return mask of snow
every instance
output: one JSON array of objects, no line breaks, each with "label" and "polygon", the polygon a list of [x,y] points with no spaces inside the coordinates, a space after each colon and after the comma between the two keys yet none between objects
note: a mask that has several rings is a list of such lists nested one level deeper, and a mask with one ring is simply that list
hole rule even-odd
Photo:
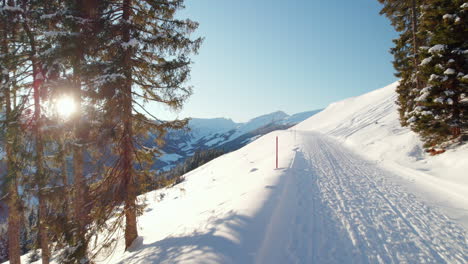
[{"label": "snow", "polygon": [[453,75],[457,72],[454,70],[455,69],[449,68],[445,70],[444,73],[446,75]]},{"label": "snow", "polygon": [[138,45],[139,43],[137,39],[131,38],[133,39],[131,39],[127,42],[124,42],[120,45],[125,49],[130,47],[132,48]]},{"label": "snow", "polygon": [[[414,100],[416,101],[425,101],[430,94],[430,91],[431,87],[425,87],[427,88],[423,88],[420,92],[420,96],[419,97]],[[430,80],[432,79],[434,78],[432,78],[434,74],[432,74]]]},{"label": "snow", "polygon": [[446,19],[453,19],[457,16],[456,15],[452,14],[445,14],[443,17],[444,21]]},{"label": "snow", "polygon": [[[139,237],[129,251],[124,252],[124,244],[121,236],[113,254],[106,259],[99,257],[95,263],[126,263],[130,264],[145,263],[467,263],[468,193],[467,162],[468,148],[466,144],[457,148],[449,149],[444,154],[432,157],[425,154],[418,136],[399,124],[396,100],[396,83],[378,90],[331,104],[323,111],[286,131],[275,131],[259,138],[245,147],[220,157],[185,175],[185,181],[171,188],[153,191],[139,197],[147,203],[146,211],[139,219]],[[279,138],[279,169],[275,169],[275,137]]]},{"label": "snow", "polygon": [[165,153],[159,158],[158,159],[165,162],[171,162],[179,160],[179,159],[183,157],[182,156],[175,153],[172,153],[170,154]]},{"label": "snow", "polygon": [[56,37],[60,36],[75,35],[75,36],[79,34],[77,33],[71,33],[64,31],[44,31],[43,35],[46,37]]},{"label": "snow", "polygon": [[436,45],[435,45],[429,49],[429,52],[433,54],[441,53],[441,52],[445,51],[447,47],[445,46],[447,45],[438,44]]},{"label": "snow", "polygon": [[[112,74],[104,74],[100,75],[92,80],[92,81],[95,85],[99,87],[102,86],[107,83],[115,82],[119,80],[124,79],[125,77],[124,75],[119,73],[119,74],[114,73]],[[116,93],[116,95],[119,91],[117,88]]]},{"label": "snow", "polygon": [[355,98],[351,98],[331,105],[327,109],[296,126],[296,129],[319,131],[329,135],[344,143],[368,159],[375,161],[394,172],[398,172],[401,177],[395,178],[426,202],[437,207],[455,221],[467,228],[468,224],[468,179],[465,174],[468,169],[466,161],[468,157],[468,145],[448,150],[443,154],[432,157],[424,153],[421,142],[417,135],[408,129],[400,126],[398,118],[397,106],[395,102],[397,97],[395,90],[397,83]]},{"label": "snow", "polygon": [[413,123],[418,119],[414,116],[412,116],[412,117],[408,119],[408,123]]},{"label": "snow", "polygon": [[439,97],[435,99],[434,102],[437,103],[442,104],[444,102],[444,98],[443,97]]},{"label": "snow", "polygon": [[[190,132],[184,134],[188,139],[185,146],[181,150],[186,152],[189,150],[199,147],[200,144],[210,147],[216,147],[234,140],[238,139],[238,138],[265,126],[273,123],[273,125],[291,125],[296,124],[321,111],[322,110],[315,110],[291,115],[291,116],[281,111],[279,111],[264,115],[254,118],[244,123],[238,123],[226,118],[213,118],[209,119],[201,118],[191,118],[188,125]],[[181,133],[176,135],[171,135],[172,137],[183,136]]]},{"label": "snow", "polygon": [[312,116],[317,113],[318,113],[323,110],[322,109],[318,110],[310,111],[294,114],[286,118],[285,119],[283,122],[285,124],[293,124],[301,122]]},{"label": "snow", "polygon": [[429,80],[429,82],[436,80],[437,80],[441,77],[439,75],[435,74],[431,74]]},{"label": "snow", "polygon": [[204,145],[209,146],[211,146],[224,141],[224,138],[222,137],[216,137],[218,138],[214,138],[204,144]]},{"label": "snow", "polygon": [[433,113],[430,111],[423,111],[422,110],[421,115],[431,115],[432,117]]},{"label": "snow", "polygon": [[239,127],[237,133],[244,134],[248,132],[253,131],[264,126],[268,124],[273,123],[280,121],[282,121],[290,116],[287,115],[287,114],[281,111],[277,111],[269,114],[260,116],[250,120],[246,123]]},{"label": "snow", "polygon": [[455,92],[450,90],[446,91],[444,91],[444,94],[447,96],[451,96],[455,94]]},{"label": "snow", "polygon": [[430,57],[427,57],[429,58],[426,58],[421,61],[420,66],[423,66],[429,64],[432,60],[434,58]]},{"label": "snow", "polygon": [[189,122],[189,126],[196,136],[199,137],[207,136],[207,135],[219,133],[223,133],[235,128],[238,125],[231,120],[232,119],[220,118],[207,119],[199,118],[192,118]]},{"label": "snow", "polygon": [[42,20],[51,19],[57,16],[59,14],[56,12],[54,13],[41,15],[40,18]]},{"label": "snow", "polygon": [[4,10],[12,12],[23,12],[23,9],[18,6],[14,6],[6,5],[2,7],[0,7],[0,12]]},{"label": "snow", "polygon": [[260,135],[256,135],[256,136],[249,138],[245,139],[242,143],[249,143],[254,141],[260,137],[262,136]]}]

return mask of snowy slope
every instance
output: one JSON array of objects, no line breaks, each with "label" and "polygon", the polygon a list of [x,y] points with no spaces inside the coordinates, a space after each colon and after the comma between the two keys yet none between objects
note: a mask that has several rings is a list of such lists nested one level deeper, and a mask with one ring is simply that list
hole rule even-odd
[{"label": "snowy slope", "polygon": [[430,156],[423,151],[422,144],[417,135],[406,128],[401,127],[398,118],[395,89],[397,82],[388,86],[357,97],[350,98],[330,105],[326,109],[294,127],[293,129],[308,131],[317,131],[334,137],[367,158],[378,162],[382,166],[394,171],[398,171],[401,176],[398,180],[407,188],[428,202],[439,207],[468,229],[468,178],[466,173],[468,169],[468,144],[452,149],[442,155]]},{"label": "snowy slope", "polygon": [[[171,188],[151,192],[139,197],[149,205],[139,220],[139,238],[128,252],[124,252],[121,237],[114,253],[107,258],[98,258],[97,263],[279,263],[468,263],[467,219],[459,212],[468,212],[468,207],[463,196],[451,195],[449,191],[440,197],[440,191],[423,184],[433,178],[446,183],[458,183],[464,189],[459,169],[466,169],[459,161],[467,158],[466,147],[450,150],[447,156],[429,157],[413,151],[420,143],[410,131],[399,127],[394,105],[394,85],[364,95],[333,104],[319,114],[288,130],[272,132],[238,150],[220,157],[187,174],[184,182]],[[275,137],[279,138],[279,169],[275,169]],[[449,211],[445,209],[449,202],[457,202]]]},{"label": "snowy slope", "polygon": [[199,137],[215,133],[223,133],[233,129],[237,127],[238,125],[230,119],[222,118],[202,119],[204,118],[194,118],[189,121],[189,126],[191,130],[194,135]]},{"label": "snowy slope", "polygon": [[322,111],[322,109],[318,110],[310,111],[294,114],[290,116],[283,121],[283,123],[290,124],[296,124],[301,122]]},{"label": "snowy slope", "polygon": [[[119,240],[115,253],[107,258],[98,259],[97,263],[306,263],[466,263],[468,259],[466,230],[439,212],[437,208],[424,203],[392,181],[397,175],[380,167],[374,162],[364,159],[332,138],[314,132],[296,131],[289,130],[271,133],[239,150],[221,157],[188,174],[185,182],[172,188],[151,192],[141,197],[148,205],[143,216],[138,219],[140,236],[129,251],[123,252],[123,240]],[[275,135],[280,137],[280,169],[274,170],[274,147]]]},{"label": "snowy slope", "polygon": [[[228,152],[237,149],[254,140],[260,136],[271,131],[279,129],[286,129],[303,121],[322,110],[316,110],[289,115],[281,111],[279,111],[256,117],[244,123],[234,123],[231,119],[221,118],[192,118],[188,125],[189,131],[174,131],[169,133],[166,138],[166,143],[163,148],[164,152],[169,154],[158,157],[155,168],[159,169],[168,170],[172,168],[187,157],[191,156],[197,151],[215,148],[223,149]],[[174,154],[181,158],[174,160]]]}]

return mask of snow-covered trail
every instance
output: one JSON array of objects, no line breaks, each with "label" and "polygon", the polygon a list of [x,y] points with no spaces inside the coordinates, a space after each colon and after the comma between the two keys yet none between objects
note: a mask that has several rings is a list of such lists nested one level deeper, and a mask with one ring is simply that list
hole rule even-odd
[{"label": "snow-covered trail", "polygon": [[[233,264],[338,263],[468,263],[468,250],[466,229],[442,214],[432,205],[428,205],[396,183],[402,175],[384,169],[375,161],[369,161],[331,137],[314,132],[288,130],[274,132],[260,138],[240,150],[224,155],[187,174],[184,182],[171,188],[162,189],[144,194],[139,198],[147,203],[146,211],[138,220],[140,236],[129,251],[124,251],[124,242],[120,233],[116,248],[110,256],[100,256],[94,261],[98,264],[189,263],[219,264]],[[275,152],[274,143],[278,135],[280,150],[279,163],[282,168],[274,170]],[[28,254],[22,257],[26,264]]]},{"label": "snow-covered trail", "polygon": [[296,153],[290,167],[285,170],[284,185],[276,206],[268,223],[266,233],[255,260],[258,263],[468,263],[467,236],[465,230],[434,209],[418,201],[415,196],[407,193],[388,179],[398,177],[353,153],[334,140],[320,134],[311,132],[297,132],[298,147],[294,149]]}]

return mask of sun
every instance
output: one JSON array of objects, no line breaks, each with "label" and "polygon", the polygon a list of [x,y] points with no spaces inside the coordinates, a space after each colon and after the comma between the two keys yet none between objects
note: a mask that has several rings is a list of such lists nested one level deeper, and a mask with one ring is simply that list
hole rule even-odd
[{"label": "sun", "polygon": [[70,117],[76,110],[76,106],[75,102],[72,97],[64,95],[56,99],[55,104],[55,109],[58,115],[63,118],[65,119]]}]

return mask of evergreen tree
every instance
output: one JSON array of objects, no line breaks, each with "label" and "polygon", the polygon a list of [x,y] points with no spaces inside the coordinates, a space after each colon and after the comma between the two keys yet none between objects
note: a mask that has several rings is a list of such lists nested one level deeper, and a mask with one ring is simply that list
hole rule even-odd
[{"label": "evergreen tree", "polygon": [[401,124],[409,127],[421,136],[427,149],[461,137],[467,129],[467,104],[466,100],[467,82],[465,77],[467,70],[467,29],[466,16],[468,5],[464,1],[438,0],[421,1],[413,0],[398,1],[394,0],[378,0],[385,5],[381,13],[388,17],[397,31],[401,32],[399,38],[394,41],[395,46],[391,51],[395,58],[394,66],[397,71],[396,76],[402,78],[397,89]]},{"label": "evergreen tree", "polygon": [[151,161],[156,150],[144,149],[137,138],[144,137],[150,131],[154,131],[162,137],[168,128],[181,128],[186,124],[186,120],[178,120],[170,122],[163,122],[146,111],[143,104],[150,101],[164,104],[175,109],[180,108],[185,100],[191,93],[191,88],[184,85],[189,76],[191,62],[187,55],[196,53],[202,40],[190,38],[190,34],[197,28],[198,24],[189,20],[182,20],[175,18],[175,12],[183,7],[183,0],[169,1],[154,1],[150,0],[140,1],[123,0],[109,2],[101,38],[102,44],[107,49],[100,51],[101,57],[94,67],[104,74],[95,78],[91,84],[104,101],[105,114],[113,135],[115,151],[119,158],[108,176],[113,185],[113,194],[121,195],[112,200],[124,203],[125,227],[125,246],[129,247],[137,236],[136,221],[138,210],[136,198],[141,180],[147,173]]},{"label": "evergreen tree", "polygon": [[18,14],[22,10],[11,0],[7,1],[3,0],[0,4],[0,74],[0,93],[2,117],[1,124],[2,128],[5,132],[4,141],[6,156],[6,174],[2,184],[3,193],[7,195],[6,199],[8,207],[8,241],[9,245],[8,252],[10,263],[16,264],[20,263],[20,247],[21,209],[22,205],[18,190],[20,182],[23,165],[21,162],[21,116],[25,108],[25,101],[17,98],[19,88],[17,84],[17,74],[20,63],[20,58],[21,48],[16,45],[17,36],[16,34]]},{"label": "evergreen tree", "polygon": [[[37,193],[39,217],[38,230],[39,228],[39,239],[41,250],[41,259],[43,264],[48,264],[50,261],[49,238],[48,239],[49,232],[47,226],[47,207],[45,193],[48,181],[48,175],[45,170],[44,157],[43,124],[43,120],[41,100],[41,87],[44,79],[42,62],[38,56],[40,45],[37,40],[37,34],[41,32],[38,28],[37,20],[32,13],[37,6],[27,0],[23,0],[21,4],[21,22],[26,42],[25,49],[32,71],[32,83],[33,91],[34,111],[32,123],[33,128],[32,135],[35,145],[34,151],[35,153],[35,179],[37,186]],[[33,32],[31,25],[35,25],[36,27]]]},{"label": "evergreen tree", "polygon": [[424,41],[424,37],[420,33],[419,26],[420,22],[419,19],[421,0],[379,0],[384,6],[380,13],[387,16],[396,30],[401,33],[398,38],[393,41],[395,46],[390,50],[394,57],[393,65],[397,72],[395,75],[401,79],[397,88],[400,119],[402,125],[407,126],[408,113],[412,111],[415,104],[414,100],[423,85],[421,78],[419,76],[419,48]]},{"label": "evergreen tree", "polygon": [[427,47],[423,48],[421,65],[422,77],[428,85],[418,93],[417,105],[411,113],[411,128],[421,135],[427,147],[431,147],[450,140],[452,134],[455,139],[468,129],[468,106],[466,100],[468,86],[466,74],[468,70],[468,58],[467,54],[468,48],[468,29],[466,21],[468,17],[468,5],[464,1],[450,0],[426,0],[421,18],[422,22],[421,30],[429,33],[427,39]]},{"label": "evergreen tree", "polygon": [[[150,132],[158,135],[157,140],[159,144],[167,129],[183,128],[187,120],[161,121],[145,110],[145,104],[151,101],[164,104],[174,109],[179,109],[192,90],[185,83],[189,76],[191,60],[187,57],[197,51],[201,42],[200,38],[191,39],[190,35],[198,26],[196,22],[174,18],[176,11],[183,8],[183,0],[143,1],[122,0],[118,1],[74,0],[70,1],[2,0],[0,4],[0,50],[0,101],[4,114],[1,121],[7,168],[6,180],[2,182],[3,193],[8,193],[7,201],[9,210],[8,231],[10,263],[19,263],[21,251],[29,247],[33,238],[42,250],[42,263],[48,263],[51,255],[49,247],[53,241],[56,247],[64,249],[60,261],[64,263],[88,263],[93,256],[88,251],[88,244],[92,237],[108,226],[108,220],[115,215],[125,219],[125,238],[127,249],[137,236],[136,220],[140,207],[135,198],[146,187],[143,183],[150,178],[152,163],[159,149],[145,147],[143,143]],[[78,107],[70,122],[59,121],[51,111],[55,98],[64,94],[72,94]],[[21,232],[22,198],[26,201],[36,198],[39,203],[37,221],[39,231],[37,235],[27,225]],[[72,158],[73,183],[69,182],[67,158]],[[56,206],[65,194],[65,201],[73,201],[73,206]],[[124,204],[123,213],[115,207]],[[107,232],[112,233],[119,226],[113,226]],[[86,161],[86,155],[92,157],[93,161]],[[17,188],[24,190],[21,197]]]},{"label": "evergreen tree", "polygon": [[[90,151],[89,147],[92,143],[89,139],[91,118],[88,114],[87,107],[90,99],[83,86],[84,79],[93,77],[86,74],[87,63],[93,59],[93,49],[98,45],[94,41],[98,32],[96,26],[100,18],[98,14],[102,5],[100,1],[80,0],[72,1],[52,1],[44,7],[46,13],[42,16],[43,22],[48,23],[50,31],[46,35],[48,44],[45,60],[50,70],[47,72],[48,83],[53,97],[59,97],[67,94],[73,97],[76,106],[75,113],[70,117],[73,125],[73,135],[67,139],[71,148],[73,160],[73,200],[73,204],[68,212],[73,212],[73,216],[69,215],[67,218],[73,227],[74,233],[65,235],[69,248],[64,251],[62,262],[74,263],[79,262],[84,263],[89,262],[87,248],[90,239],[88,229],[91,222],[89,211],[90,207],[88,182],[91,181],[85,175],[85,153]],[[55,131],[55,140],[59,150],[63,153],[65,141],[63,134],[67,131],[65,124]],[[63,186],[68,185],[67,168],[65,156],[61,156],[58,163],[61,170]]]}]

